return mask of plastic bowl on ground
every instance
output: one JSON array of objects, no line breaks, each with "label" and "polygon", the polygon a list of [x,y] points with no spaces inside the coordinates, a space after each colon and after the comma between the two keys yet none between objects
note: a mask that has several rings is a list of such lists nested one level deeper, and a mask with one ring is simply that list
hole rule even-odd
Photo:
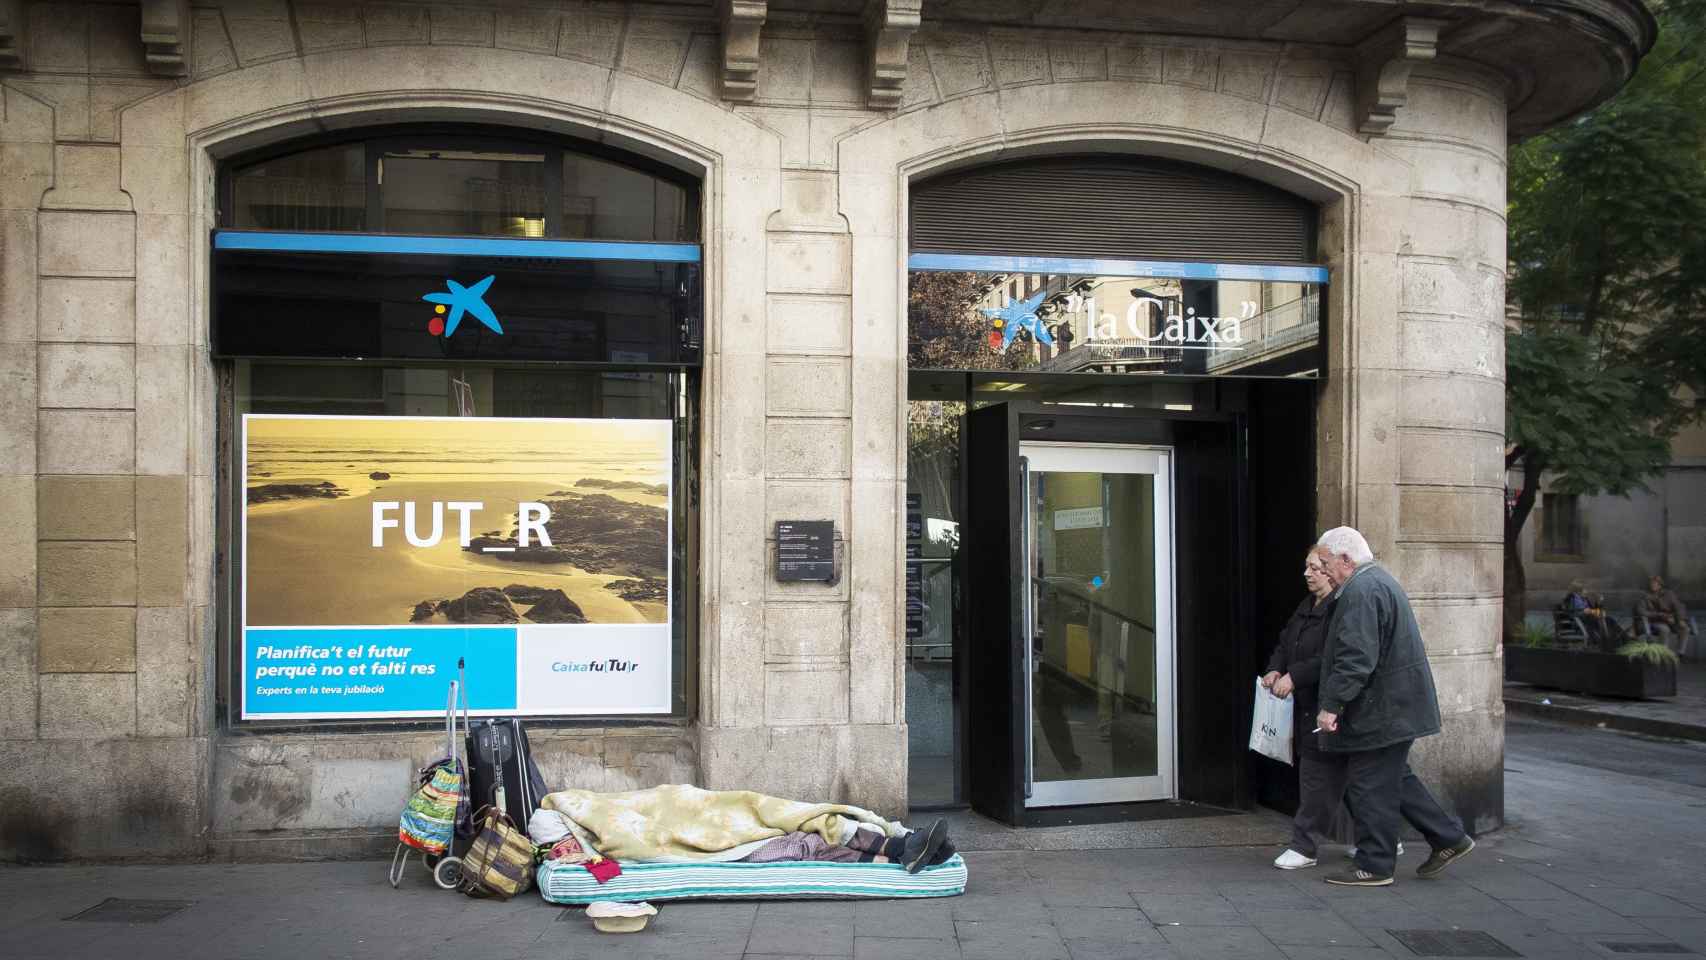
[{"label": "plastic bowl on ground", "polygon": [[631,933],[643,930],[651,917],[658,913],[657,908],[646,902],[631,903],[611,901],[596,901],[587,906],[586,913],[598,931],[608,933]]}]

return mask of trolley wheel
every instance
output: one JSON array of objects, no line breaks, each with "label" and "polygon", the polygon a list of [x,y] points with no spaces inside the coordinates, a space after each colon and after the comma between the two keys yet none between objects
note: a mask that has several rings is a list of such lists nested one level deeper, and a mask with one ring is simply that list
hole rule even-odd
[{"label": "trolley wheel", "polygon": [[447,890],[457,890],[462,880],[462,862],[460,857],[445,856],[438,863],[433,872],[434,881],[441,888]]}]

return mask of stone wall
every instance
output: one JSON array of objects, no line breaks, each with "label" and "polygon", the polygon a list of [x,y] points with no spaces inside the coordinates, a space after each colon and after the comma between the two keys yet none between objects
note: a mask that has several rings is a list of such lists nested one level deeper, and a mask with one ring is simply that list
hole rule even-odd
[{"label": "stone wall", "polygon": [[49,859],[104,851],[199,852],[205,813],[211,699],[203,657],[212,626],[207,585],[213,554],[190,550],[196,519],[198,460],[191,432],[208,424],[188,402],[197,367],[187,314],[165,316],[137,307],[156,254],[145,242],[158,230],[159,195],[139,196],[123,188],[128,158],[118,145],[118,109],[172,86],[149,75],[136,36],[137,9],[38,4],[31,7],[30,72],[5,78],[0,133],[0,292],[0,538],[0,703],[4,703],[0,745],[0,856]]},{"label": "stone wall", "polygon": [[1380,381],[1364,397],[1358,423],[1365,448],[1356,515],[1379,555],[1388,559],[1411,595],[1434,669],[1443,723],[1442,735],[1419,742],[1415,764],[1475,830],[1498,825],[1503,809],[1502,593],[1505,215],[1505,107],[1502,89],[1491,79],[1461,66],[1418,68],[1411,81],[1409,102],[1381,146],[1409,167],[1407,195],[1376,229],[1383,243],[1364,252],[1396,272],[1398,297],[1393,328],[1357,342],[1370,350],[1358,362]]},{"label": "stone wall", "polygon": [[[207,351],[207,238],[217,159],[253,146],[330,129],[409,120],[468,120],[560,131],[663,157],[705,177],[708,329],[704,380],[698,707],[692,726],[551,731],[535,746],[557,782],[616,788],[679,780],[904,808],[906,736],[901,674],[905,195],[910,180],[951,166],[1031,153],[1104,150],[1183,158],[1264,179],[1323,205],[1323,256],[1331,269],[1331,373],[1321,411],[1320,520],[1361,525],[1419,600],[1449,724],[1424,754],[1428,770],[1481,826],[1500,818],[1497,451],[1502,418],[1503,116],[1500,91],[1474,72],[1445,63],[1424,71],[1389,137],[1356,135],[1355,75],[1344,50],[1147,35],[927,25],[914,37],[899,111],[867,110],[859,24],[775,16],[764,24],[756,99],[737,106],[719,98],[721,38],[708,8],[327,3],[231,0],[192,7],[184,78],[152,76],[136,45],[134,5],[30,3],[23,69],[4,75],[0,146],[0,632],[1,857],[145,854],[291,855],[366,850],[393,825],[414,768],[434,755],[434,735],[224,733],[215,722],[215,382]],[[769,575],[775,518],[833,517],[843,577],[835,584],[777,584]]]}]

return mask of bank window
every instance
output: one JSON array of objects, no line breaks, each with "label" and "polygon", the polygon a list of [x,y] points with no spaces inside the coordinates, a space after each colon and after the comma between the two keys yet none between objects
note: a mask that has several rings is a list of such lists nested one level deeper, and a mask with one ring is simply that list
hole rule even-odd
[{"label": "bank window", "polygon": [[454,127],[450,132],[412,129],[237,161],[227,171],[222,196],[221,225],[241,229],[512,237],[683,243],[700,239],[699,190],[694,178],[642,158],[605,156],[608,148],[576,141],[533,141]]},{"label": "bank window", "polygon": [[472,365],[324,364],[239,360],[230,365],[222,429],[225,470],[221,528],[227,532],[220,586],[225,614],[218,701],[229,724],[409,721],[441,712],[458,659],[465,660],[467,692],[473,712],[547,718],[605,717],[685,718],[691,710],[695,618],[694,373]]},{"label": "bank window", "polygon": [[387,233],[488,235],[544,238],[546,234],[546,153],[539,151],[517,149],[437,148],[431,146],[396,145],[382,149],[377,160],[376,179]]},{"label": "bank window", "polygon": [[1542,503],[1540,541],[1537,553],[1550,556],[1579,557],[1583,552],[1583,534],[1578,495],[1545,493]]},{"label": "bank window", "polygon": [[366,195],[365,150],[361,144],[345,144],[278,156],[249,166],[232,179],[229,217],[234,225],[257,229],[288,231],[359,231],[366,228]]},{"label": "bank window", "polygon": [[569,238],[667,242],[696,240],[688,191],[682,186],[597,157],[565,152],[563,160],[562,236]]}]

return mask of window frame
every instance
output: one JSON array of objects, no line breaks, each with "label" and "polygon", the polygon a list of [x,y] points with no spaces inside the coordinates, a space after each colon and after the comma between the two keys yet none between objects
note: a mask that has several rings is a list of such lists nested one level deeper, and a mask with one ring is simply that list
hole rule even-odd
[{"label": "window frame", "polygon": [[600,143],[547,133],[479,125],[439,124],[406,124],[340,131],[292,140],[220,159],[216,184],[216,221],[221,229],[263,230],[234,223],[236,209],[235,182],[242,172],[257,165],[304,152],[353,144],[364,145],[364,229],[337,233],[386,234],[378,161],[386,149],[445,149],[447,140],[467,141],[468,146],[497,152],[506,147],[545,153],[545,238],[623,241],[613,237],[562,237],[564,155],[577,154],[619,166],[675,185],[684,191],[684,236],[643,242],[703,243],[704,222],[702,181],[698,176],[662,162]]},{"label": "window frame", "polygon": [[[1578,563],[1586,561],[1585,550],[1586,533],[1581,511],[1581,494],[1549,492],[1543,491],[1541,495],[1539,527],[1536,531],[1534,545],[1534,561],[1550,563]],[[1567,543],[1559,544],[1556,516],[1564,511],[1554,506],[1565,501],[1569,503],[1569,528],[1566,532]]]},{"label": "window frame", "polygon": [[[216,553],[214,579],[216,598],[208,613],[215,620],[214,725],[221,733],[241,735],[292,733],[369,733],[443,729],[442,718],[243,719],[240,699],[244,686],[238,649],[242,643],[241,600],[245,577],[240,540],[241,479],[237,366],[240,362],[313,367],[334,366],[437,369],[448,364],[414,361],[305,361],[282,359],[220,362],[218,368],[214,496]],[[680,708],[658,714],[538,715],[517,717],[532,728],[555,729],[685,727],[696,722],[699,692],[701,553],[700,444],[702,378],[698,368],[630,370],[612,366],[597,371],[581,366],[570,372],[582,374],[640,372],[669,377],[674,383],[669,399],[675,455],[674,502],[670,505],[678,552],[670,561],[679,565],[672,584],[672,626],[680,640],[672,642],[672,670],[679,670]],[[524,371],[538,368],[505,363],[467,363],[458,366]]]}]

